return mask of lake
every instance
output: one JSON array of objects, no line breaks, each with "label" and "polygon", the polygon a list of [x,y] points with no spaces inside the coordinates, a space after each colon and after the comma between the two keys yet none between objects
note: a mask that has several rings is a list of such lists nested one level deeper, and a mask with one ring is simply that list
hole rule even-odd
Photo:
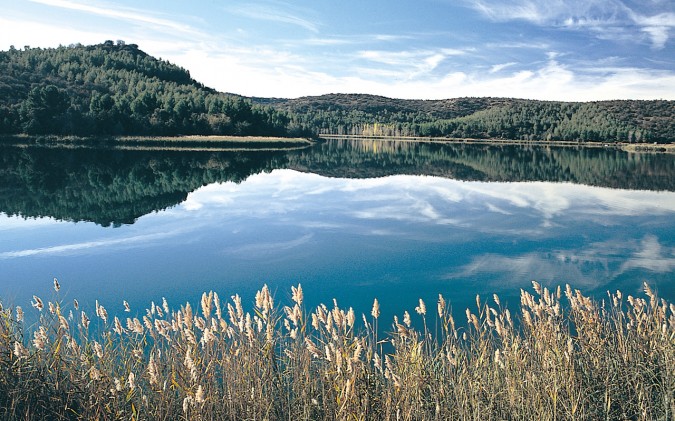
[{"label": "lake", "polygon": [[640,295],[643,280],[651,284],[664,299],[675,300],[675,156],[666,154],[630,154],[616,149],[421,143],[381,140],[330,140],[305,149],[244,151],[151,151],[96,148],[0,147],[0,296],[4,303],[29,307],[33,293],[45,299],[53,298],[52,279],[57,276],[63,287],[59,298],[65,301],[77,298],[83,306],[93,308],[96,298],[112,313],[123,311],[122,300],[128,300],[134,311],[142,314],[152,301],[159,304],[165,296],[171,306],[198,301],[203,291],[215,290],[222,297],[240,294],[249,307],[262,284],[269,284],[279,303],[290,300],[290,286],[301,283],[309,306],[333,301],[368,315],[374,298],[380,301],[385,318],[414,308],[422,297],[432,309],[440,292],[449,300],[457,317],[475,303],[476,293],[486,299],[496,292],[511,309],[519,307],[519,288],[530,289],[532,279],[550,287],[568,284],[602,300],[608,290]]}]

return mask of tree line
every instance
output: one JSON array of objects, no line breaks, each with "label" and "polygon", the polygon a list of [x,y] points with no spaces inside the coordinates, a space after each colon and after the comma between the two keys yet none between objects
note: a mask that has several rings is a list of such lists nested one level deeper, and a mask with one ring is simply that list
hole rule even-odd
[{"label": "tree line", "polygon": [[490,139],[613,142],[658,142],[667,143],[675,141],[675,101],[656,100],[650,101],[626,100],[587,102],[571,102],[539,101],[508,98],[459,98],[446,100],[428,101],[392,99],[368,95],[330,95],[275,101],[257,100],[262,104],[271,104],[277,108],[298,114],[296,118],[303,127],[310,127],[322,134],[374,136],[403,136]]},{"label": "tree line", "polygon": [[0,52],[0,134],[46,134],[87,136],[108,135],[242,135],[308,137],[326,134],[370,136],[407,136],[528,140],[622,142],[671,142],[675,140],[675,101],[625,101],[573,102],[538,101],[507,98],[460,98],[441,100],[403,100],[371,95],[335,94],[294,99],[248,98],[233,94],[220,93],[195,81],[186,69],[148,55],[134,44],[107,41],[93,46],[73,45],[47,49],[27,47]]}]

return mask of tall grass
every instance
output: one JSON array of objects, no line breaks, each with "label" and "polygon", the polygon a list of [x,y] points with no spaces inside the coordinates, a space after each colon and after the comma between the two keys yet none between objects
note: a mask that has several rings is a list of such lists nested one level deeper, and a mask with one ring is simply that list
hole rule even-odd
[{"label": "tall grass", "polygon": [[246,311],[238,295],[224,302],[215,292],[204,293],[198,309],[186,304],[172,311],[165,301],[160,305],[152,304],[142,317],[111,318],[99,303],[89,315],[72,303],[32,301],[40,317],[37,325],[26,328],[21,307],[3,308],[0,314],[0,416],[5,419],[292,420],[400,420],[494,419],[669,420],[675,412],[675,306],[659,299],[645,284],[645,298],[625,297],[618,291],[599,303],[570,288],[550,291],[534,282],[533,292],[521,291],[521,305],[517,316],[501,306],[497,295],[465,312],[466,319],[456,323],[442,296],[433,310],[420,301],[414,312],[394,318],[393,324],[381,320],[377,300],[370,315],[357,316],[351,308],[321,305],[310,311],[304,306],[301,286],[292,289],[293,306],[276,306],[267,286],[258,291],[251,311]]}]

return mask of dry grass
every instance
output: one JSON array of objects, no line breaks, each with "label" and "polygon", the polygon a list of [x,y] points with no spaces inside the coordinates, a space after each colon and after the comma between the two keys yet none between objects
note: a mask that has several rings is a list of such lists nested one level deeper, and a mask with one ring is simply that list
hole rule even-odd
[{"label": "dry grass", "polygon": [[[215,292],[204,294],[198,310],[187,304],[175,310],[154,303],[141,318],[111,319],[102,305],[87,315],[74,303],[46,302],[33,298],[41,321],[30,329],[24,326],[21,308],[3,308],[0,318],[0,417],[7,419],[289,420],[573,419],[586,420],[615,419],[672,420],[675,409],[675,306],[658,299],[645,284],[646,299],[609,293],[606,303],[597,303],[573,289],[550,291],[534,283],[534,293],[522,291],[520,313],[515,317],[495,297],[466,312],[466,322],[456,323],[442,296],[432,312],[421,300],[415,312],[396,317],[389,333],[379,332],[379,306],[375,303],[372,313],[358,320],[352,309],[321,305],[310,313],[304,308],[301,287],[293,288],[293,307],[277,307],[266,286],[257,294],[252,311],[246,312],[239,296],[223,302]],[[439,323],[441,332],[434,336],[426,326]]]}]

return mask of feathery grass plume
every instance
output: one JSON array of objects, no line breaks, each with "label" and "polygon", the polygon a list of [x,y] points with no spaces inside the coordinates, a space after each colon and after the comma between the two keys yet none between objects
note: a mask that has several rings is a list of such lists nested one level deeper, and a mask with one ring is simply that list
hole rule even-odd
[{"label": "feathery grass plume", "polygon": [[128,376],[127,381],[126,383],[131,391],[133,391],[136,387],[135,374],[132,372],[130,372]]},{"label": "feathery grass plume", "polygon": [[54,290],[57,292],[59,292],[60,288],[61,288],[59,283],[56,277],[54,277],[53,280]]},{"label": "feathery grass plume", "polygon": [[162,308],[167,315],[170,313],[170,309],[167,301],[165,297],[162,297]]},{"label": "feathery grass plume", "polygon": [[426,306],[422,299],[420,298],[419,300],[419,304],[415,309],[418,314],[422,315],[426,315]]},{"label": "feathery grass plume", "polygon": [[83,310],[81,313],[81,321],[82,327],[86,330],[88,329],[90,322],[90,320]]},{"label": "feathery grass plume", "polygon": [[301,284],[298,284],[297,288],[293,286],[291,287],[292,291],[292,300],[299,306],[301,306],[303,301],[303,293],[302,289]]},{"label": "feathery grass plume", "polygon": [[35,295],[33,295],[33,302],[31,303],[33,307],[40,311],[44,308],[44,305],[41,299]]},{"label": "feathery grass plume", "polygon": [[13,352],[14,356],[19,359],[24,358],[25,358],[29,355],[27,349],[20,342],[16,341],[14,343]]},{"label": "feathery grass plume", "polygon": [[213,299],[213,291],[210,291],[209,294],[204,293],[202,294],[201,303],[202,313],[204,318],[209,318],[211,314]]},{"label": "feathery grass plume", "polygon": [[155,359],[155,352],[151,352],[147,370],[150,384],[151,386],[158,387],[160,383],[159,378],[160,374],[160,370],[158,364]]},{"label": "feathery grass plume", "polygon": [[108,314],[106,310],[103,306],[99,304],[98,300],[95,301],[96,315],[100,318],[107,324]]},{"label": "feathery grass plume", "polygon": [[406,312],[405,310],[403,320],[406,327],[410,328],[411,326],[411,320],[410,315],[407,310]]},{"label": "feathery grass plume", "polygon": [[195,393],[194,401],[199,404],[201,404],[205,402],[204,390],[203,389],[202,385],[199,385],[196,392]]},{"label": "feathery grass plume", "polygon": [[440,293],[439,296],[437,306],[437,310],[438,316],[441,320],[444,318],[445,314],[446,306],[446,302],[444,298]]},{"label": "feathery grass plume", "polygon": [[372,309],[371,314],[375,319],[379,318],[380,314],[380,306],[378,301],[376,297],[374,300]]}]

